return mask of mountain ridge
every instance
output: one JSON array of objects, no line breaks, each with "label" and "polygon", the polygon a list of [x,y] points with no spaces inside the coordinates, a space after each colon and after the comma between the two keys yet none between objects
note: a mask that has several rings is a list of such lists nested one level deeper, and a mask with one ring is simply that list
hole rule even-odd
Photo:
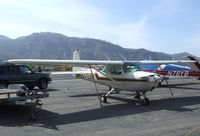
[{"label": "mountain ridge", "polygon": [[152,51],[147,50],[142,48],[136,49],[124,48],[116,44],[101,40],[97,39],[89,38],[69,37],[59,33],[45,32],[39,33],[34,33],[30,35],[26,36],[19,37],[15,39],[12,39],[2,35],[0,35],[0,56],[1,60],[5,60],[13,58],[24,58],[47,59],[72,59],[72,55],[73,51],[78,50],[81,52],[81,59],[98,60],[108,60],[106,59],[115,60],[141,60],[145,59],[160,60],[167,60],[175,58],[182,59],[184,55],[192,55],[188,53],[169,54],[160,52]]}]

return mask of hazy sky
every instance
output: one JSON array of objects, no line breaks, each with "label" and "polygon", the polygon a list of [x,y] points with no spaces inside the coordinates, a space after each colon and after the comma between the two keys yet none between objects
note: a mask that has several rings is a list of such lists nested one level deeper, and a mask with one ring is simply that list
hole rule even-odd
[{"label": "hazy sky", "polygon": [[160,51],[168,53],[189,52],[200,57],[200,0],[0,0],[0,34],[5,35],[11,38],[16,38],[22,36],[29,35],[34,32],[48,32],[46,31],[61,33],[67,36],[97,38],[111,42],[127,48],[145,48],[154,51]]}]

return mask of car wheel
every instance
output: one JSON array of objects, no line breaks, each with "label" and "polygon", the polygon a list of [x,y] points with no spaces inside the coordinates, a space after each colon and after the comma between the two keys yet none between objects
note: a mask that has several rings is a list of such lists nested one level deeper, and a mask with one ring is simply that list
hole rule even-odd
[{"label": "car wheel", "polygon": [[38,84],[39,89],[47,89],[48,85],[48,84],[46,79],[41,79],[39,82],[39,86]]},{"label": "car wheel", "polygon": [[8,85],[7,83],[0,83],[0,89],[5,89],[9,86]]}]

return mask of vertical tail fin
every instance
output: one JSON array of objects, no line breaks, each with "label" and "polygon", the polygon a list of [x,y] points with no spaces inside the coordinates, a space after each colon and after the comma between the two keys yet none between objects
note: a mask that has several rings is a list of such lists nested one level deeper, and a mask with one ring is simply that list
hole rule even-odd
[{"label": "vertical tail fin", "polygon": [[[80,60],[80,51],[77,50],[73,52],[73,60]],[[81,67],[72,67],[72,71],[75,72],[82,70],[81,69]]]},{"label": "vertical tail fin", "polygon": [[80,60],[80,51],[77,50],[73,52],[73,60]]},{"label": "vertical tail fin", "polygon": [[200,71],[200,65],[198,61],[197,62],[197,58],[196,60],[193,56],[188,56],[186,57],[193,61],[196,61],[194,63],[190,63],[189,66],[190,66],[192,70],[199,71]]}]

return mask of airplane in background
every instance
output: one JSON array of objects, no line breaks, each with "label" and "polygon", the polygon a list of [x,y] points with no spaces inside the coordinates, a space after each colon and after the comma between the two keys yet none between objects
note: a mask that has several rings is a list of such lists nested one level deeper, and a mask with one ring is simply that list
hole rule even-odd
[{"label": "airplane in background", "polygon": [[188,65],[186,66],[185,66],[174,64],[169,64],[153,65],[145,65],[141,68],[145,71],[148,72],[153,72],[158,74],[164,79],[162,80],[175,79],[182,79],[191,78],[195,78],[199,79],[200,77],[200,65],[198,61],[193,57],[192,56],[188,56],[186,57],[190,59],[189,60],[195,61],[191,63],[186,64]]},{"label": "airplane in background", "polygon": [[[19,64],[37,64],[60,65],[66,65],[73,66],[73,70],[77,78],[80,78],[85,80],[94,82],[98,97],[101,106],[101,102],[107,102],[107,98],[109,94],[113,92],[116,89],[122,91],[127,91],[135,93],[135,97],[137,101],[138,102],[142,105],[146,106],[150,104],[149,100],[146,96],[146,92],[151,91],[157,87],[161,81],[161,79],[160,75],[154,72],[144,71],[141,69],[140,65],[145,64],[145,65],[156,64],[174,64],[193,63],[196,61],[190,60],[184,60],[156,61],[111,61],[89,60],[80,60],[80,56],[79,51],[74,52],[75,56],[75,60],[62,60],[28,59],[14,59],[5,61],[8,63]],[[96,84],[97,83],[113,88],[109,92],[102,96],[99,96],[98,90]],[[84,68],[86,69],[80,69],[80,67]]]}]

